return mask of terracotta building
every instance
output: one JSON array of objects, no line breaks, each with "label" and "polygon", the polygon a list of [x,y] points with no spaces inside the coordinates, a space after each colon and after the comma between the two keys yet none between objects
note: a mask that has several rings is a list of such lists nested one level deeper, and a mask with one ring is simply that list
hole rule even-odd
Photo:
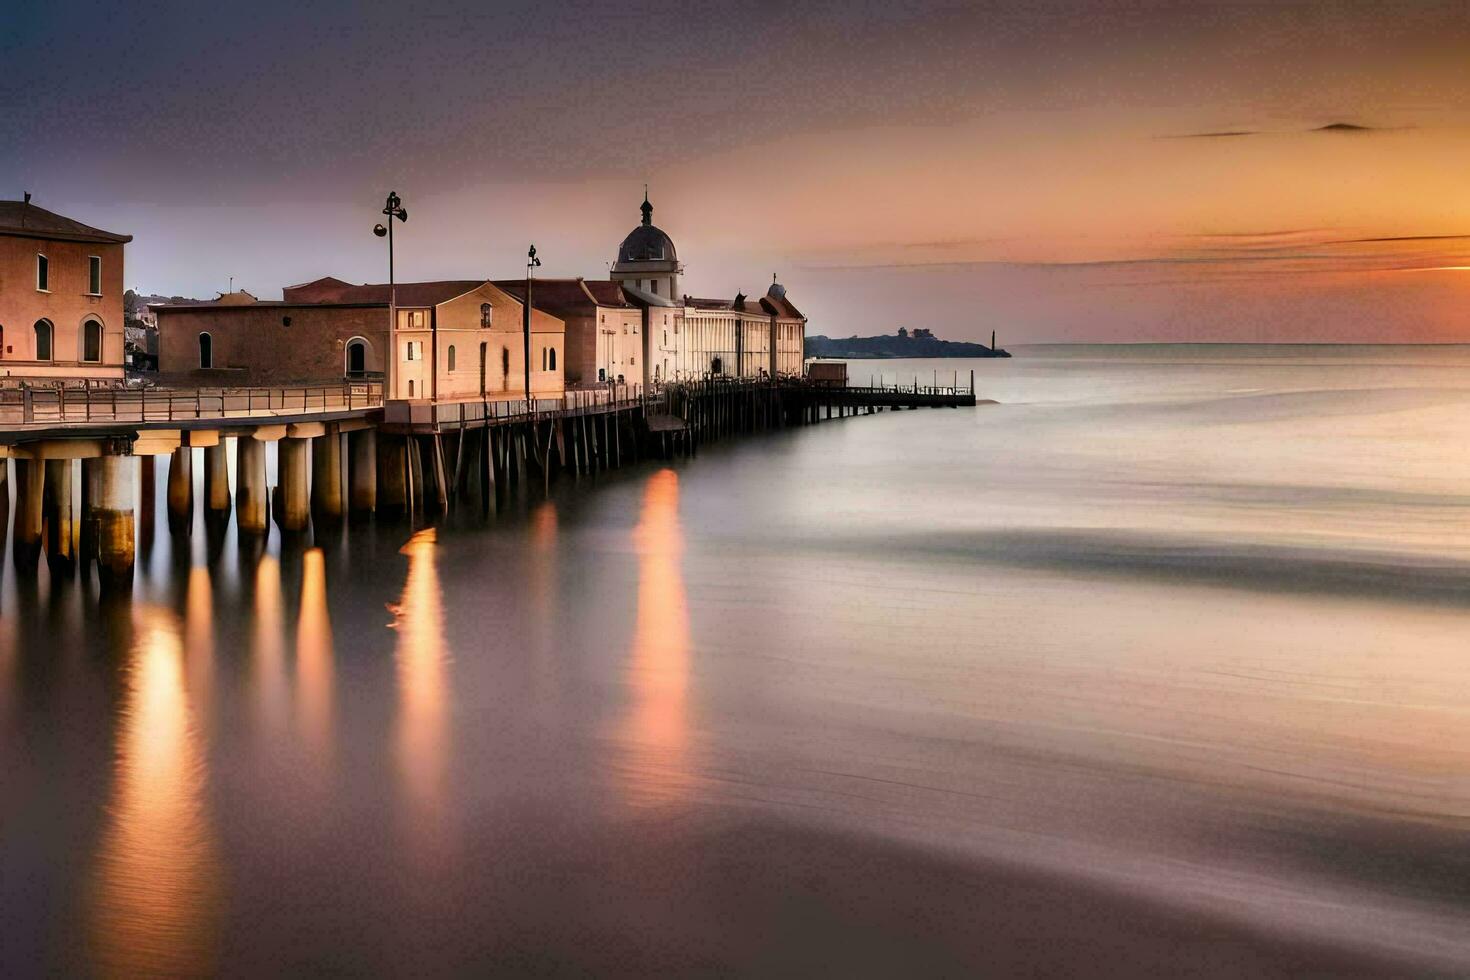
[{"label": "terracotta building", "polygon": [[[629,301],[619,283],[611,280],[536,279],[532,287],[533,303],[536,309],[551,314],[565,323],[566,338],[565,379],[569,386],[589,386],[609,382],[641,384],[643,380],[642,316],[639,306]],[[502,280],[495,283],[519,300],[524,300],[526,285],[525,280]]]},{"label": "terracotta building", "polygon": [[28,193],[23,201],[0,201],[0,377],[35,379],[115,379],[123,376],[124,340],[124,246],[132,237],[103,231],[36,206]]},{"label": "terracotta building", "polygon": [[[259,385],[341,382],[345,380],[384,377],[388,343],[389,287],[385,284],[355,285],[329,277],[284,288],[281,301],[239,300],[237,293],[211,303],[180,306],[156,305],[160,340],[160,370],[163,375],[214,384]],[[398,324],[393,399],[521,398],[524,390],[522,302],[491,282],[475,280],[398,283],[396,293]],[[532,390],[539,395],[563,391],[564,325],[560,320],[538,309],[532,317]]]}]

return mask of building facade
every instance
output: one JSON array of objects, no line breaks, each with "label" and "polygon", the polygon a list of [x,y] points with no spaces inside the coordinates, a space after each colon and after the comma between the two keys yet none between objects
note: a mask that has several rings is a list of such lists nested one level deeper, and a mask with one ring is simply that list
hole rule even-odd
[{"label": "building facade", "polygon": [[0,379],[97,381],[122,378],[124,362],[124,248],[131,236],[106,232],[35,206],[27,193],[23,201],[0,201]]},{"label": "building facade", "polygon": [[[239,300],[232,296],[212,303],[152,306],[159,323],[161,375],[200,383],[244,385],[311,384],[387,377],[389,288],[386,284],[356,285],[328,278],[284,288],[282,301]],[[403,283],[396,286],[396,356],[390,400],[519,399],[525,395],[522,302],[491,282],[471,280]],[[532,312],[531,388],[534,395],[551,396],[563,391],[564,324],[546,312]]]},{"label": "building facade", "polygon": [[754,299],[738,293],[731,299],[691,298],[680,290],[681,267],[672,238],[651,222],[653,207],[645,195],[641,223],[623,240],[609,274],[642,314],[645,378],[655,382],[719,376],[750,378],[800,376],[804,368],[804,340],[806,319],[787,297],[785,288],[774,280],[766,295]]},{"label": "building facade", "polygon": [[[535,279],[532,288],[532,302],[536,309],[554,316],[565,324],[564,382],[570,387],[591,386],[612,382],[641,385],[645,361],[642,346],[642,320],[640,308],[628,299],[620,283],[614,280],[588,280],[577,279]],[[496,280],[497,285],[520,301],[525,301],[526,281],[522,280]]]}]

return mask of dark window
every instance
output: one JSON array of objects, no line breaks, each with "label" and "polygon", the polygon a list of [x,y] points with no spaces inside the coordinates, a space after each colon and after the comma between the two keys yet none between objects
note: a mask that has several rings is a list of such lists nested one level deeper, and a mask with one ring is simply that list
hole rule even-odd
[{"label": "dark window", "polygon": [[43,319],[38,321],[34,324],[35,342],[35,360],[52,360],[52,324],[48,321]]},{"label": "dark window", "polygon": [[102,273],[101,258],[98,256],[89,256],[89,292],[94,295],[100,295],[102,291],[101,285]]},{"label": "dark window", "polygon": [[480,305],[480,322],[481,328],[488,329],[492,326],[492,305],[485,303]]},{"label": "dark window", "polygon": [[347,373],[351,376],[360,376],[366,372],[366,344],[358,339],[348,343],[347,352]]},{"label": "dark window", "polygon": [[49,290],[49,263],[48,259],[45,255],[37,254],[36,277],[36,288],[39,290]]},{"label": "dark window", "polygon": [[557,370],[557,353],[555,347],[549,349],[549,370]]},{"label": "dark window", "polygon": [[456,349],[455,345],[449,345],[447,353],[447,359],[448,371],[452,372],[456,370]]},{"label": "dark window", "polygon": [[201,369],[210,369],[213,367],[212,344],[212,336],[208,333],[201,333],[198,340],[199,346],[199,365]]},{"label": "dark window", "polygon": [[100,362],[102,358],[102,324],[96,320],[87,320],[83,326],[83,353],[82,360],[90,362]]}]

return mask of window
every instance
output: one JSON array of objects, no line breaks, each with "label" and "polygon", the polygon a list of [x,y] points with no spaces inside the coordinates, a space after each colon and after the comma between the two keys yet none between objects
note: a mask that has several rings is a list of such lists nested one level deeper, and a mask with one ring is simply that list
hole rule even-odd
[{"label": "window", "polygon": [[655,295],[658,295],[658,280],[650,280],[650,292]]},{"label": "window", "polygon": [[557,351],[553,346],[549,351],[550,370],[555,371],[557,368]]},{"label": "window", "polygon": [[486,302],[480,305],[480,325],[482,329],[489,329],[492,324],[492,306]]},{"label": "window", "polygon": [[35,351],[35,360],[52,360],[52,325],[49,320],[42,319],[35,322],[34,327]]},{"label": "window", "polygon": [[348,342],[346,349],[346,373],[350,376],[360,376],[366,373],[366,342],[358,337]]},{"label": "window", "polygon": [[101,295],[102,289],[102,261],[100,256],[89,256],[89,295]]},{"label": "window", "polygon": [[447,352],[447,370],[453,373],[456,369],[456,349],[455,345],[449,345]]},{"label": "window", "polygon": [[420,329],[424,327],[424,312],[420,310],[411,311],[410,318],[410,323],[411,327]]},{"label": "window", "polygon": [[410,340],[406,345],[406,360],[411,361],[415,360],[415,352],[416,342]]},{"label": "window", "polygon": [[541,351],[542,356],[541,361],[541,370],[544,371],[548,370],[547,363],[548,365],[548,348],[543,347]]},{"label": "window", "polygon": [[102,358],[102,348],[103,332],[102,325],[98,320],[89,319],[84,322],[82,329],[82,360],[88,362],[100,362]]},{"label": "window", "polygon": [[667,330],[664,330],[662,335],[663,339],[661,344],[666,347],[668,346],[668,334]]},{"label": "window", "polygon": [[36,289],[40,291],[49,291],[49,259],[43,254],[37,254],[36,259]]},{"label": "window", "polygon": [[213,366],[212,343],[212,337],[208,332],[203,332],[199,334],[198,342],[199,346],[199,365],[201,369],[211,369]]}]

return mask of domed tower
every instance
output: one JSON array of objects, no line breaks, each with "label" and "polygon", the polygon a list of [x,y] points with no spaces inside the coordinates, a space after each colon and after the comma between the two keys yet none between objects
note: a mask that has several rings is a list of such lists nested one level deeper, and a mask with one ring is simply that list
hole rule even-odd
[{"label": "domed tower", "polygon": [[628,234],[620,245],[616,259],[610,270],[610,278],[645,295],[658,298],[672,304],[680,299],[678,277],[681,270],[673,242],[668,235],[651,222],[653,208],[645,190],[645,200],[641,206],[642,216],[641,224]]}]

